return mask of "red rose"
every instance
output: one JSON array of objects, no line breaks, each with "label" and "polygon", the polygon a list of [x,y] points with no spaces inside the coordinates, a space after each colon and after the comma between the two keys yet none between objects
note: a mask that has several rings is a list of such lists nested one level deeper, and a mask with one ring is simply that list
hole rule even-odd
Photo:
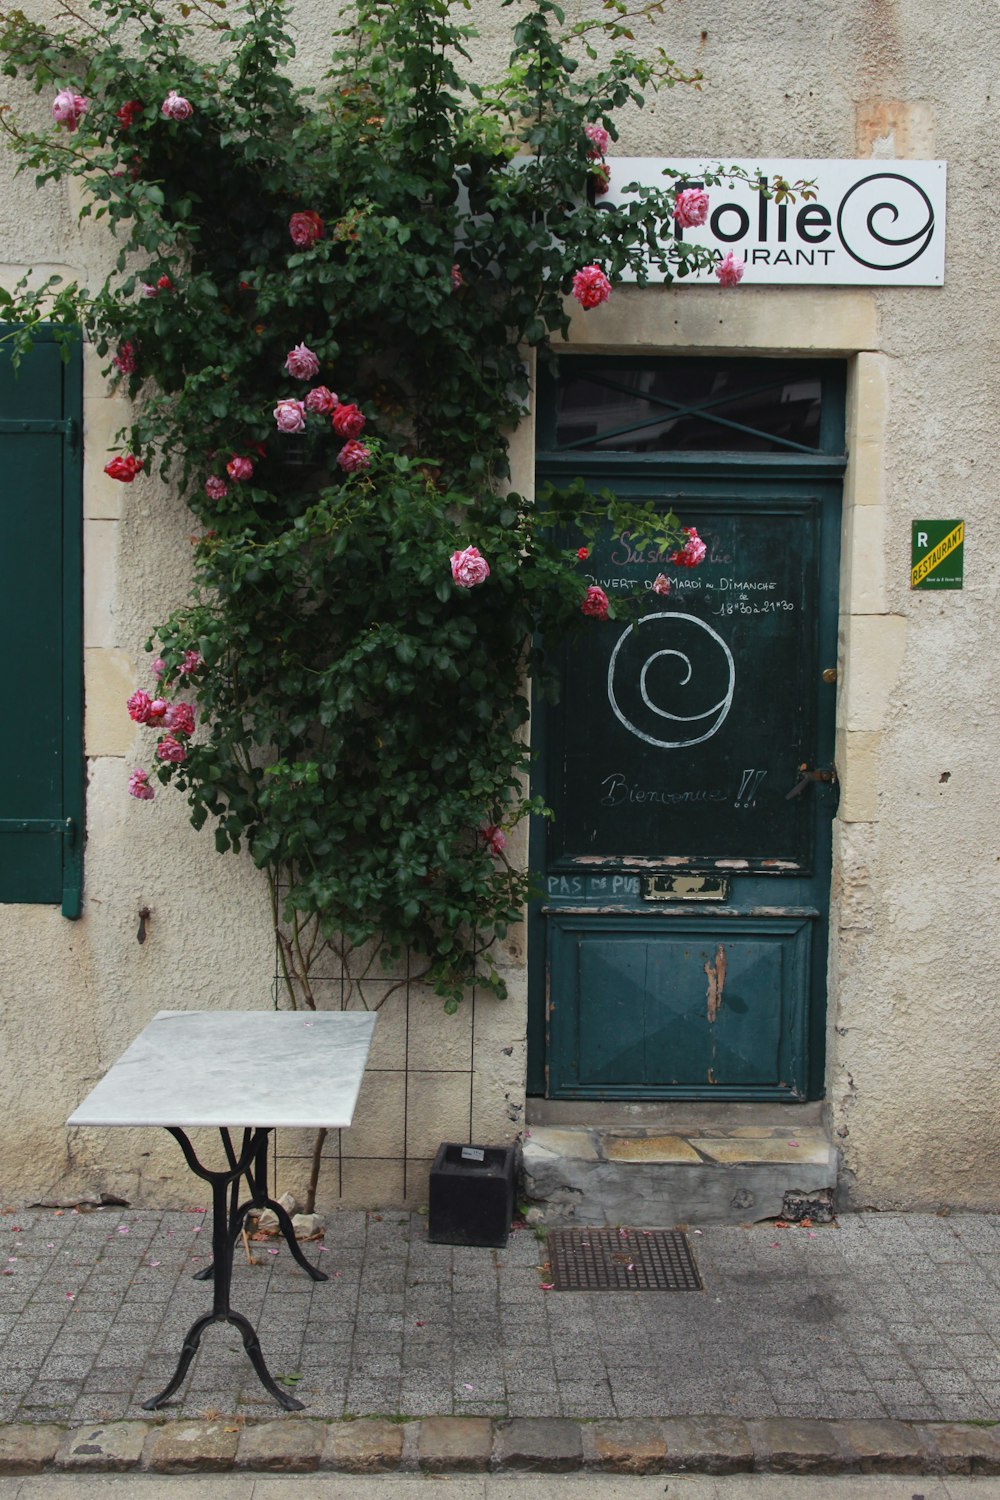
[{"label": "red rose", "polygon": [[332,427],[335,433],[340,437],[347,439],[355,439],[359,437],[366,424],[365,417],[356,404],[351,403],[338,406],[331,419]]},{"label": "red rose", "polygon": [[105,466],[104,470],[110,477],[125,483],[131,483],[143,469],[143,462],[130,455],[118,455]]},{"label": "red rose", "polygon": [[123,130],[129,128],[134,122],[136,116],[143,108],[141,100],[129,100],[116,111],[116,116]]},{"label": "red rose", "polygon": [[581,612],[585,615],[600,620],[606,620],[608,616],[609,602],[605,591],[597,586],[589,586],[581,606]]},{"label": "red rose", "polygon": [[305,249],[309,248],[318,240],[323,239],[325,231],[323,221],[315,211],[307,210],[292,214],[289,222],[289,231],[294,244],[299,248]]}]

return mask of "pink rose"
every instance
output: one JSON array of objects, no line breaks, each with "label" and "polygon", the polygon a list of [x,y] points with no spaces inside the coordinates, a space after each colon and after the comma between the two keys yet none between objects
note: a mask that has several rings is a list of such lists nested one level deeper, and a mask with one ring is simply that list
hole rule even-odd
[{"label": "pink rose", "polygon": [[144,724],[149,721],[152,700],[148,694],[141,690],[137,690],[127,701],[127,709],[132,720],[137,723]]},{"label": "pink rose", "polygon": [[156,298],[159,294],[159,289],[155,284],[140,283],[141,293],[144,298]]},{"label": "pink rose", "polygon": [[577,270],[573,279],[572,292],[583,308],[589,310],[607,301],[611,294],[611,282],[596,264]]},{"label": "pink rose", "polygon": [[58,93],[52,105],[52,115],[57,124],[65,126],[69,132],[75,131],[82,117],[89,107],[90,101],[69,89],[64,89]]},{"label": "pink rose", "polygon": [[339,404],[332,417],[332,427],[337,436],[344,438],[358,438],[366,425],[365,416],[354,403]]},{"label": "pink rose", "polygon": [[191,118],[194,112],[194,108],[188,100],[180,95],[174,90],[170,90],[161,107],[161,113],[164,117],[176,121],[185,121]]},{"label": "pink rose", "polygon": [[362,443],[352,439],[344,445],[337,457],[337,463],[345,473],[363,472],[369,468],[371,460],[370,450]]},{"label": "pink rose", "polygon": [[186,759],[187,751],[184,745],[172,735],[168,734],[157,744],[156,755],[160,759],[177,765]]},{"label": "pink rose", "polygon": [[659,595],[664,596],[670,595],[671,587],[671,582],[664,574],[659,573],[653,582],[652,586],[652,590]]},{"label": "pink rose", "polygon": [[706,222],[710,198],[704,189],[691,187],[681,190],[676,196],[673,214],[679,228],[699,227]]},{"label": "pink rose", "polygon": [[703,560],[707,551],[706,544],[699,538],[696,528],[683,528],[687,540],[681,549],[670,554],[670,559],[677,567],[693,568],[699,565]]},{"label": "pink rose", "polygon": [[592,157],[597,156],[604,156],[607,152],[611,141],[607,130],[596,122],[585,126],[585,134],[594,149],[588,154]]},{"label": "pink rose", "polygon": [[130,775],[128,786],[128,791],[131,796],[141,800],[151,800],[154,796],[154,790],[149,784],[148,772],[137,767]]},{"label": "pink rose", "polygon": [[125,341],[119,345],[118,353],[112,359],[113,366],[123,375],[130,375],[135,373],[137,361],[135,347],[131,342]]},{"label": "pink rose", "polygon": [[182,662],[179,669],[181,675],[189,675],[195,672],[204,665],[203,658],[197,650],[193,649],[185,650]]},{"label": "pink rose", "polygon": [[228,487],[224,480],[219,476],[212,475],[206,480],[204,486],[205,493],[210,499],[217,500],[223,499],[228,493]]},{"label": "pink rose", "polygon": [[745,261],[736,257],[732,250],[715,266],[715,273],[722,287],[735,287],[741,281],[745,271]]},{"label": "pink rose", "polygon": [[494,857],[499,856],[506,846],[506,836],[498,825],[488,824],[479,829],[479,836]]},{"label": "pink rose", "polygon": [[453,580],[458,587],[470,588],[482,583],[490,574],[489,564],[476,547],[470,546],[461,551],[453,553],[450,560]]},{"label": "pink rose", "polygon": [[310,210],[294,213],[289,220],[289,231],[293,242],[297,247],[305,249],[309,248],[317,241],[324,237],[324,224],[317,212]]},{"label": "pink rose", "polygon": [[300,400],[280,400],[274,410],[274,416],[278,429],[285,433],[299,433],[305,429],[305,406]]},{"label": "pink rose", "polygon": [[597,586],[589,586],[581,606],[581,612],[586,616],[605,621],[608,617],[609,602],[605,591]]},{"label": "pink rose", "polygon": [[166,663],[162,658],[156,657],[151,664],[151,673],[158,679],[162,677],[166,670]]},{"label": "pink rose", "polygon": [[304,404],[307,411],[323,414],[330,414],[338,407],[338,399],[337,395],[324,386],[317,386],[308,392],[305,398]]},{"label": "pink rose", "polygon": [[192,706],[184,701],[169,706],[163,720],[164,726],[172,731],[186,735],[190,735],[194,732],[195,724],[195,714]]},{"label": "pink rose", "polygon": [[146,722],[149,723],[159,724],[164,718],[169,705],[166,700],[158,697],[152,700],[149,706],[148,714]]},{"label": "pink rose", "polygon": [[295,378],[307,380],[313,378],[319,371],[319,361],[315,353],[308,349],[304,343],[300,343],[289,352],[284,367],[288,374]]},{"label": "pink rose", "polygon": [[245,457],[234,455],[227,464],[227,472],[233,481],[242,482],[252,478],[254,471],[254,466],[251,460]]},{"label": "pink rose", "polygon": [[450,275],[452,290],[457,292],[465,285],[465,281],[459,266],[456,262],[451,268]]}]

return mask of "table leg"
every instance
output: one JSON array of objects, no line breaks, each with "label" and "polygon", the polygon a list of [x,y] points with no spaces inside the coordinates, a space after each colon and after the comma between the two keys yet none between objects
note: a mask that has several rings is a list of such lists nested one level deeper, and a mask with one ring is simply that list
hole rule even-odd
[{"label": "table leg", "polygon": [[252,1164],[266,1156],[267,1130],[245,1132],[243,1149],[238,1158],[232,1152],[229,1171],[210,1171],[199,1162],[185,1133],[177,1127],[168,1127],[171,1134],[178,1140],[188,1165],[195,1174],[210,1183],[212,1190],[213,1310],[194,1322],[184,1340],[176,1371],[167,1386],[154,1397],[143,1403],[143,1409],[154,1410],[170,1398],[180,1386],[194,1357],[205,1329],[213,1322],[228,1322],[240,1330],[246,1352],[262,1384],[285,1410],[302,1410],[305,1404],[277,1386],[267,1369],[256,1333],[248,1319],[230,1307],[230,1294],[235,1241],[232,1231],[232,1208],[227,1196],[230,1187],[248,1174]]},{"label": "table leg", "polygon": [[[250,1212],[268,1208],[274,1212],[285,1240],[294,1259],[314,1281],[327,1281],[329,1277],[306,1258],[298,1243],[291,1219],[284,1207],[267,1195],[267,1156],[269,1131],[260,1129],[250,1165],[242,1175],[246,1179],[251,1195],[250,1199],[238,1206],[238,1193],[239,1179],[234,1180],[231,1190],[229,1212],[229,1231],[234,1249],[244,1222]],[[221,1134],[231,1168],[235,1169],[236,1157],[228,1132],[222,1129]],[[193,1279],[212,1280],[213,1269],[211,1265],[194,1274]],[[243,1149],[247,1148],[249,1132],[245,1130]]]}]

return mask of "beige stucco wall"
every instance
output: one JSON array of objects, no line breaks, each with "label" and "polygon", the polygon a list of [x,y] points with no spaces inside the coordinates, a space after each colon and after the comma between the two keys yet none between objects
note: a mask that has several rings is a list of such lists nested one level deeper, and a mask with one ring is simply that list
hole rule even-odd
[{"label": "beige stucco wall", "polygon": [[[992,649],[999,589],[996,460],[998,294],[988,248],[997,238],[989,159],[997,135],[993,67],[1000,38],[1000,13],[974,0],[939,7],[930,0],[832,0],[826,5],[687,0],[639,35],[707,74],[701,94],[677,89],[622,123],[622,154],[731,157],[941,157],[949,161],[948,256],[944,288],[893,289],[621,289],[606,308],[574,317],[573,342],[598,350],[838,353],[850,361],[849,470],[846,480],[837,758],[844,791],[835,831],[828,1086],[831,1125],[843,1149],[843,1177],[855,1203],[1000,1205],[996,1077],[1000,1041],[997,947],[991,929],[1000,865],[992,766],[1000,717],[1000,656]],[[64,1116],[151,1015],[162,1007],[269,1006],[274,969],[266,889],[248,861],[216,854],[209,834],[195,835],[175,794],[141,805],[125,797],[126,776],[145,748],[123,705],[133,686],[146,684],[142,645],[149,626],[184,594],[190,518],[155,479],[115,486],[102,475],[107,446],[126,413],[88,357],[85,405],[85,623],[89,836],[83,918],[70,924],[54,908],[0,907],[3,1190],[9,1196],[105,1189],[152,1202],[187,1201],[195,1194],[173,1144],[157,1133],[65,1132]],[[328,1143],[325,1200],[396,1202],[405,1194],[419,1202],[434,1145],[450,1135],[511,1140],[523,1119],[525,995],[520,934],[510,942],[507,1003],[480,997],[453,1019],[413,984],[389,997],[353,1133]],[[94,287],[102,277],[107,250],[101,230],[76,224],[70,195],[52,186],[39,193],[0,159],[0,278],[58,267]],[[910,519],[962,515],[967,527],[965,590],[951,594],[909,592]],[[301,0],[298,70],[306,78],[321,74],[330,14],[321,0]],[[488,73],[505,45],[512,12],[479,0],[477,62]],[[279,1143],[281,1185],[300,1185],[308,1144],[290,1136]],[[2,94],[44,122],[48,103],[4,79]],[[529,420],[514,445],[522,489],[529,486],[533,436]],[[136,942],[140,907],[152,911],[145,943]],[[56,9],[48,0],[30,0],[32,15]]]}]

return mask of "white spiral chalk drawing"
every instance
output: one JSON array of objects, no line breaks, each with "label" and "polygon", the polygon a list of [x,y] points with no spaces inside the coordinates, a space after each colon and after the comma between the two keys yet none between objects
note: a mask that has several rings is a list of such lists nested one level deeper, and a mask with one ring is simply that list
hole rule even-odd
[{"label": "white spiral chalk drawing", "polygon": [[[608,699],[614,714],[628,731],[646,743],[666,749],[672,749],[696,745],[715,734],[725,719],[731,707],[735,685],[735,668],[732,654],[725,640],[707,623],[693,615],[676,612],[664,612],[645,616],[639,624],[628,626],[615,645],[608,666]],[[620,660],[620,654],[625,643],[634,632],[639,632],[638,639],[650,633],[654,621],[686,621],[705,633],[724,656],[728,672],[728,683],[724,695],[709,708],[694,714],[678,714],[651,701],[647,688],[647,676],[655,661],[667,657],[677,658],[687,668],[677,687],[683,688],[691,681],[693,669],[690,657],[683,651],[672,648],[663,648],[652,651],[642,664],[639,674],[639,691],[643,702],[654,715],[678,725],[701,726],[701,732],[687,733],[675,729],[683,737],[670,739],[656,737],[632,722],[622,709],[617,699],[615,682],[616,672],[624,669]],[[705,721],[710,719],[711,723],[705,728]]]},{"label": "white spiral chalk drawing", "polygon": [[[900,173],[880,172],[861,179],[843,196],[837,216],[837,230],[843,247],[854,260],[870,270],[899,270],[917,260],[926,250],[934,231],[935,217],[930,198],[912,179]],[[891,181],[906,184],[909,194],[898,188],[888,190],[884,185]],[[879,200],[879,194],[891,190],[894,201]]]}]

